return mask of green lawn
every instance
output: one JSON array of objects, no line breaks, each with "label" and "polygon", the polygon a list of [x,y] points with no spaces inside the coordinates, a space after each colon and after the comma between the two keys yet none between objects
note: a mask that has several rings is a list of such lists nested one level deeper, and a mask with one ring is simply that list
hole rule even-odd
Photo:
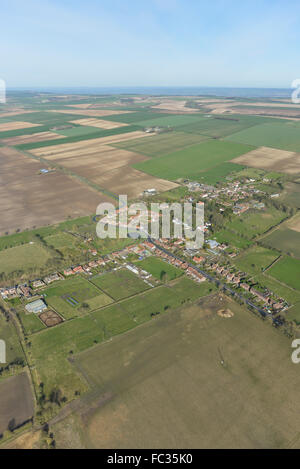
[{"label": "green lawn", "polygon": [[30,335],[31,334],[39,331],[46,328],[46,327],[43,323],[39,318],[38,315],[32,313],[30,314],[23,312],[20,314],[20,318],[26,334]]},{"label": "green lawn", "polygon": [[220,164],[230,160],[238,156],[246,153],[254,149],[250,146],[220,141],[209,141],[201,144],[192,146],[180,151],[175,152],[158,158],[154,158],[150,160],[134,165],[135,168],[154,176],[166,179],[175,180],[179,178],[198,178],[204,170],[210,169]]},{"label": "green lawn", "polygon": [[153,256],[137,262],[136,263],[141,269],[145,270],[150,273],[159,280],[164,280],[164,273],[165,275],[165,280],[169,281],[175,279],[183,274],[182,270],[179,269],[165,262],[158,258]]}]

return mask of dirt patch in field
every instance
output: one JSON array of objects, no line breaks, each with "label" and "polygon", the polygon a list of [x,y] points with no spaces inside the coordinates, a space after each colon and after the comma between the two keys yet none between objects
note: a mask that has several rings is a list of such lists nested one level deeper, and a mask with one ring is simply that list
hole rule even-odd
[{"label": "dirt patch in field", "polygon": [[39,133],[33,134],[14,137],[11,137],[4,139],[1,140],[1,143],[3,143],[6,145],[18,145],[22,144],[40,142],[48,140],[62,139],[66,137],[56,134],[52,132],[41,132]]},{"label": "dirt patch in field", "polygon": [[223,318],[231,318],[235,315],[234,314],[230,309],[221,309],[217,311],[218,316],[219,316]]},{"label": "dirt patch in field", "polygon": [[41,320],[46,326],[47,327],[52,327],[63,322],[63,320],[56,312],[52,310],[48,310],[40,314],[39,317]]},{"label": "dirt patch in field", "polygon": [[296,174],[300,173],[300,153],[276,149],[263,146],[247,153],[232,160],[233,163],[243,164],[247,166],[290,174]]},{"label": "dirt patch in field", "polygon": [[16,427],[21,425],[25,422],[32,418],[34,410],[34,404],[32,392],[29,379],[27,373],[24,372],[20,374],[6,379],[0,382],[0,433],[3,433],[8,427],[9,422],[13,420],[15,421],[14,426]]},{"label": "dirt patch in field", "polygon": [[300,213],[298,213],[298,214],[287,222],[287,227],[294,231],[299,232],[300,232]]},{"label": "dirt patch in field", "polygon": [[179,113],[194,113],[198,112],[198,110],[193,108],[186,107],[186,102],[188,101],[182,100],[183,101],[171,100],[162,100],[159,104],[152,107],[153,110],[161,110]]},{"label": "dirt patch in field", "polygon": [[74,218],[94,213],[98,204],[104,201],[112,202],[110,198],[85,185],[78,180],[70,177],[58,170],[47,174],[40,175],[40,171],[45,165],[26,156],[12,148],[2,147],[0,151],[0,193],[1,205],[0,234],[11,233],[17,230],[30,229],[62,221],[70,217]]},{"label": "dirt patch in field", "polygon": [[0,132],[9,131],[15,130],[22,129],[30,128],[40,126],[40,124],[34,124],[29,122],[13,121],[12,122],[4,123],[0,124]]},{"label": "dirt patch in field", "polygon": [[69,121],[72,123],[81,125],[105,129],[112,129],[127,126],[129,125],[125,123],[120,123],[116,122],[103,120],[94,118],[90,118],[92,119],[81,119],[73,121]]}]

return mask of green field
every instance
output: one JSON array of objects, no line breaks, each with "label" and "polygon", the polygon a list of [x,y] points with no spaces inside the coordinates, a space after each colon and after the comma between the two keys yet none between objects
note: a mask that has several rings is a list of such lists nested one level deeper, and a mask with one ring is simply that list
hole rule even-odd
[{"label": "green field", "polygon": [[[215,295],[192,306],[186,306],[115,338],[109,343],[101,344],[75,357],[76,367],[91,384],[93,391],[84,401],[89,410],[81,420],[79,412],[53,428],[58,448],[71,447],[73,440],[88,448],[274,448],[293,446],[298,447],[298,419],[295,409],[300,381],[299,374],[290,359],[291,352],[290,341],[285,336],[261,321],[238,305]],[[218,309],[226,307],[235,312],[232,319],[222,319],[216,313]],[[66,427],[71,430],[66,439]],[[225,361],[222,367],[220,356]],[[108,398],[103,402],[104,393]],[[273,358],[266,361],[266,356]]]},{"label": "green field", "polygon": [[125,114],[123,113],[122,115],[122,109],[120,109],[120,114],[108,116],[103,117],[103,119],[110,121],[125,123],[130,124],[143,124],[143,121],[151,120],[155,120],[160,118],[164,115],[164,118],[173,117],[173,115],[169,114],[165,114],[153,112],[145,110],[138,110],[137,112],[133,112]]},{"label": "green field", "polygon": [[268,269],[268,274],[287,285],[297,290],[300,290],[300,260],[289,257],[285,257],[278,262],[269,270]]},{"label": "green field", "polygon": [[51,257],[47,250],[43,248],[40,244],[36,243],[34,244],[27,244],[10,248],[0,251],[0,271],[8,274],[15,271],[22,271],[26,272],[30,269],[37,269],[46,265],[47,262]]},{"label": "green field", "polygon": [[226,140],[236,142],[257,146],[265,146],[277,148],[292,151],[300,151],[300,126],[296,123],[279,123],[275,122],[256,126],[236,133],[227,137]]},{"label": "green field", "polygon": [[93,284],[81,277],[77,276],[60,282],[55,285],[57,286],[50,287],[43,291],[45,299],[48,305],[54,309],[66,319],[68,319],[85,314],[108,304],[112,302],[111,298],[103,293]]},{"label": "green field", "polygon": [[258,246],[253,246],[234,259],[234,264],[242,271],[246,273],[253,274],[257,274],[263,271],[268,267],[279,257],[280,253]]},{"label": "green field", "polygon": [[252,116],[243,116],[233,115],[229,117],[214,117],[212,116],[204,118],[196,122],[180,127],[180,131],[184,131],[185,132],[205,135],[210,137],[221,138],[235,133],[243,129],[245,129],[271,121],[268,119]]},{"label": "green field", "polygon": [[[6,363],[8,364],[14,361],[19,358],[24,360],[24,355],[15,329],[11,321],[7,322],[4,316],[1,311],[0,316],[0,339],[4,340],[6,344]],[[1,363],[0,366],[1,369]]]},{"label": "green field", "polygon": [[148,137],[144,139],[136,139],[113,144],[113,146],[146,155],[152,157],[160,156],[174,152],[207,140],[207,137],[199,135],[188,134],[181,132],[167,132],[161,134]]},{"label": "green field", "polygon": [[197,180],[202,183],[211,185],[215,185],[219,182],[224,182],[224,179],[231,176],[234,177],[236,172],[242,170],[244,166],[238,164],[230,163],[225,162],[205,171],[198,176]]},{"label": "green field", "polygon": [[192,146],[180,151],[175,152],[158,158],[154,158],[150,160],[134,165],[135,168],[157,177],[173,180],[181,178],[199,178],[204,170],[210,169],[220,164],[230,160],[238,156],[246,153],[254,149],[249,146],[220,141],[209,141],[201,144]]},{"label": "green field", "polygon": [[284,284],[278,281],[274,278],[270,276],[268,272],[255,276],[255,281],[259,282],[260,285],[269,289],[273,292],[280,297],[285,299],[288,303],[292,305],[296,303],[300,302],[300,292],[296,291]]},{"label": "green field", "polygon": [[294,321],[299,327],[300,323],[300,304],[298,304],[288,309],[286,316],[287,320],[292,321]]},{"label": "green field", "polygon": [[125,268],[119,270],[93,277],[91,280],[93,284],[94,284],[110,296],[115,300],[119,300],[141,292],[145,290],[150,288],[147,284],[136,275],[127,269]]},{"label": "green field", "polygon": [[79,136],[86,136],[90,134],[95,134],[95,127],[76,125],[78,126],[73,126],[73,127],[60,130],[55,130],[55,133],[64,136],[68,137]]},{"label": "green field", "polygon": [[31,335],[33,333],[37,332],[46,328],[46,327],[36,314],[26,314],[23,311],[20,315],[20,319],[23,326],[27,335]]},{"label": "green field", "polygon": [[148,120],[139,121],[137,124],[144,128],[147,127],[167,127],[178,128],[185,125],[189,125],[198,122],[204,118],[198,114],[192,115],[163,115],[163,117],[154,118],[146,119]]},{"label": "green field", "polygon": [[[169,281],[173,280],[177,278],[183,274],[182,270],[179,269],[163,261],[158,258],[153,256],[145,259],[136,263],[141,269],[145,270],[150,273],[159,280],[163,280]],[[165,279],[163,278],[165,273]]]},{"label": "green field", "polygon": [[284,226],[281,226],[277,229],[273,231],[266,237],[262,241],[264,245],[269,246],[285,253],[290,254],[300,259],[300,232],[290,229],[284,224]]},{"label": "green field", "polygon": [[279,223],[286,217],[285,213],[273,207],[269,207],[263,211],[253,210],[249,210],[238,217],[236,217],[231,221],[225,224],[224,229],[230,231],[237,236],[241,236],[249,240],[254,238],[260,234],[265,232],[272,227],[277,225]]}]

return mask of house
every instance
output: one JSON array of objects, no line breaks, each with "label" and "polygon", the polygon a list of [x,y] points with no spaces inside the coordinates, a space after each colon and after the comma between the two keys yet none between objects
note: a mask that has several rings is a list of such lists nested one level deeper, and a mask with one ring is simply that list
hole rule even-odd
[{"label": "house", "polygon": [[70,268],[63,271],[63,272],[65,276],[69,276],[74,274],[73,270]]},{"label": "house", "polygon": [[81,273],[84,272],[83,268],[82,266],[78,266],[74,268],[73,267],[73,272],[77,274],[77,273]]},{"label": "house", "polygon": [[39,288],[45,286],[45,282],[43,280],[39,279],[32,282],[33,289],[34,288]]},{"label": "house", "polygon": [[204,261],[205,259],[204,257],[200,256],[195,256],[194,255],[193,260],[195,263],[200,263]]},{"label": "house", "polygon": [[61,280],[62,278],[60,274],[56,273],[55,273],[53,274],[52,274],[44,278],[44,282],[47,284],[49,284],[55,281]]}]

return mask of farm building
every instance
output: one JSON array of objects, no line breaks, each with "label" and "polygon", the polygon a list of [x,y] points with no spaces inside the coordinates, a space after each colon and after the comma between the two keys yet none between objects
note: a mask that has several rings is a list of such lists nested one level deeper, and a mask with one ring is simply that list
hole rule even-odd
[{"label": "farm building", "polygon": [[29,313],[33,313],[37,314],[42,312],[47,309],[47,307],[44,301],[40,299],[26,305],[25,308]]}]

